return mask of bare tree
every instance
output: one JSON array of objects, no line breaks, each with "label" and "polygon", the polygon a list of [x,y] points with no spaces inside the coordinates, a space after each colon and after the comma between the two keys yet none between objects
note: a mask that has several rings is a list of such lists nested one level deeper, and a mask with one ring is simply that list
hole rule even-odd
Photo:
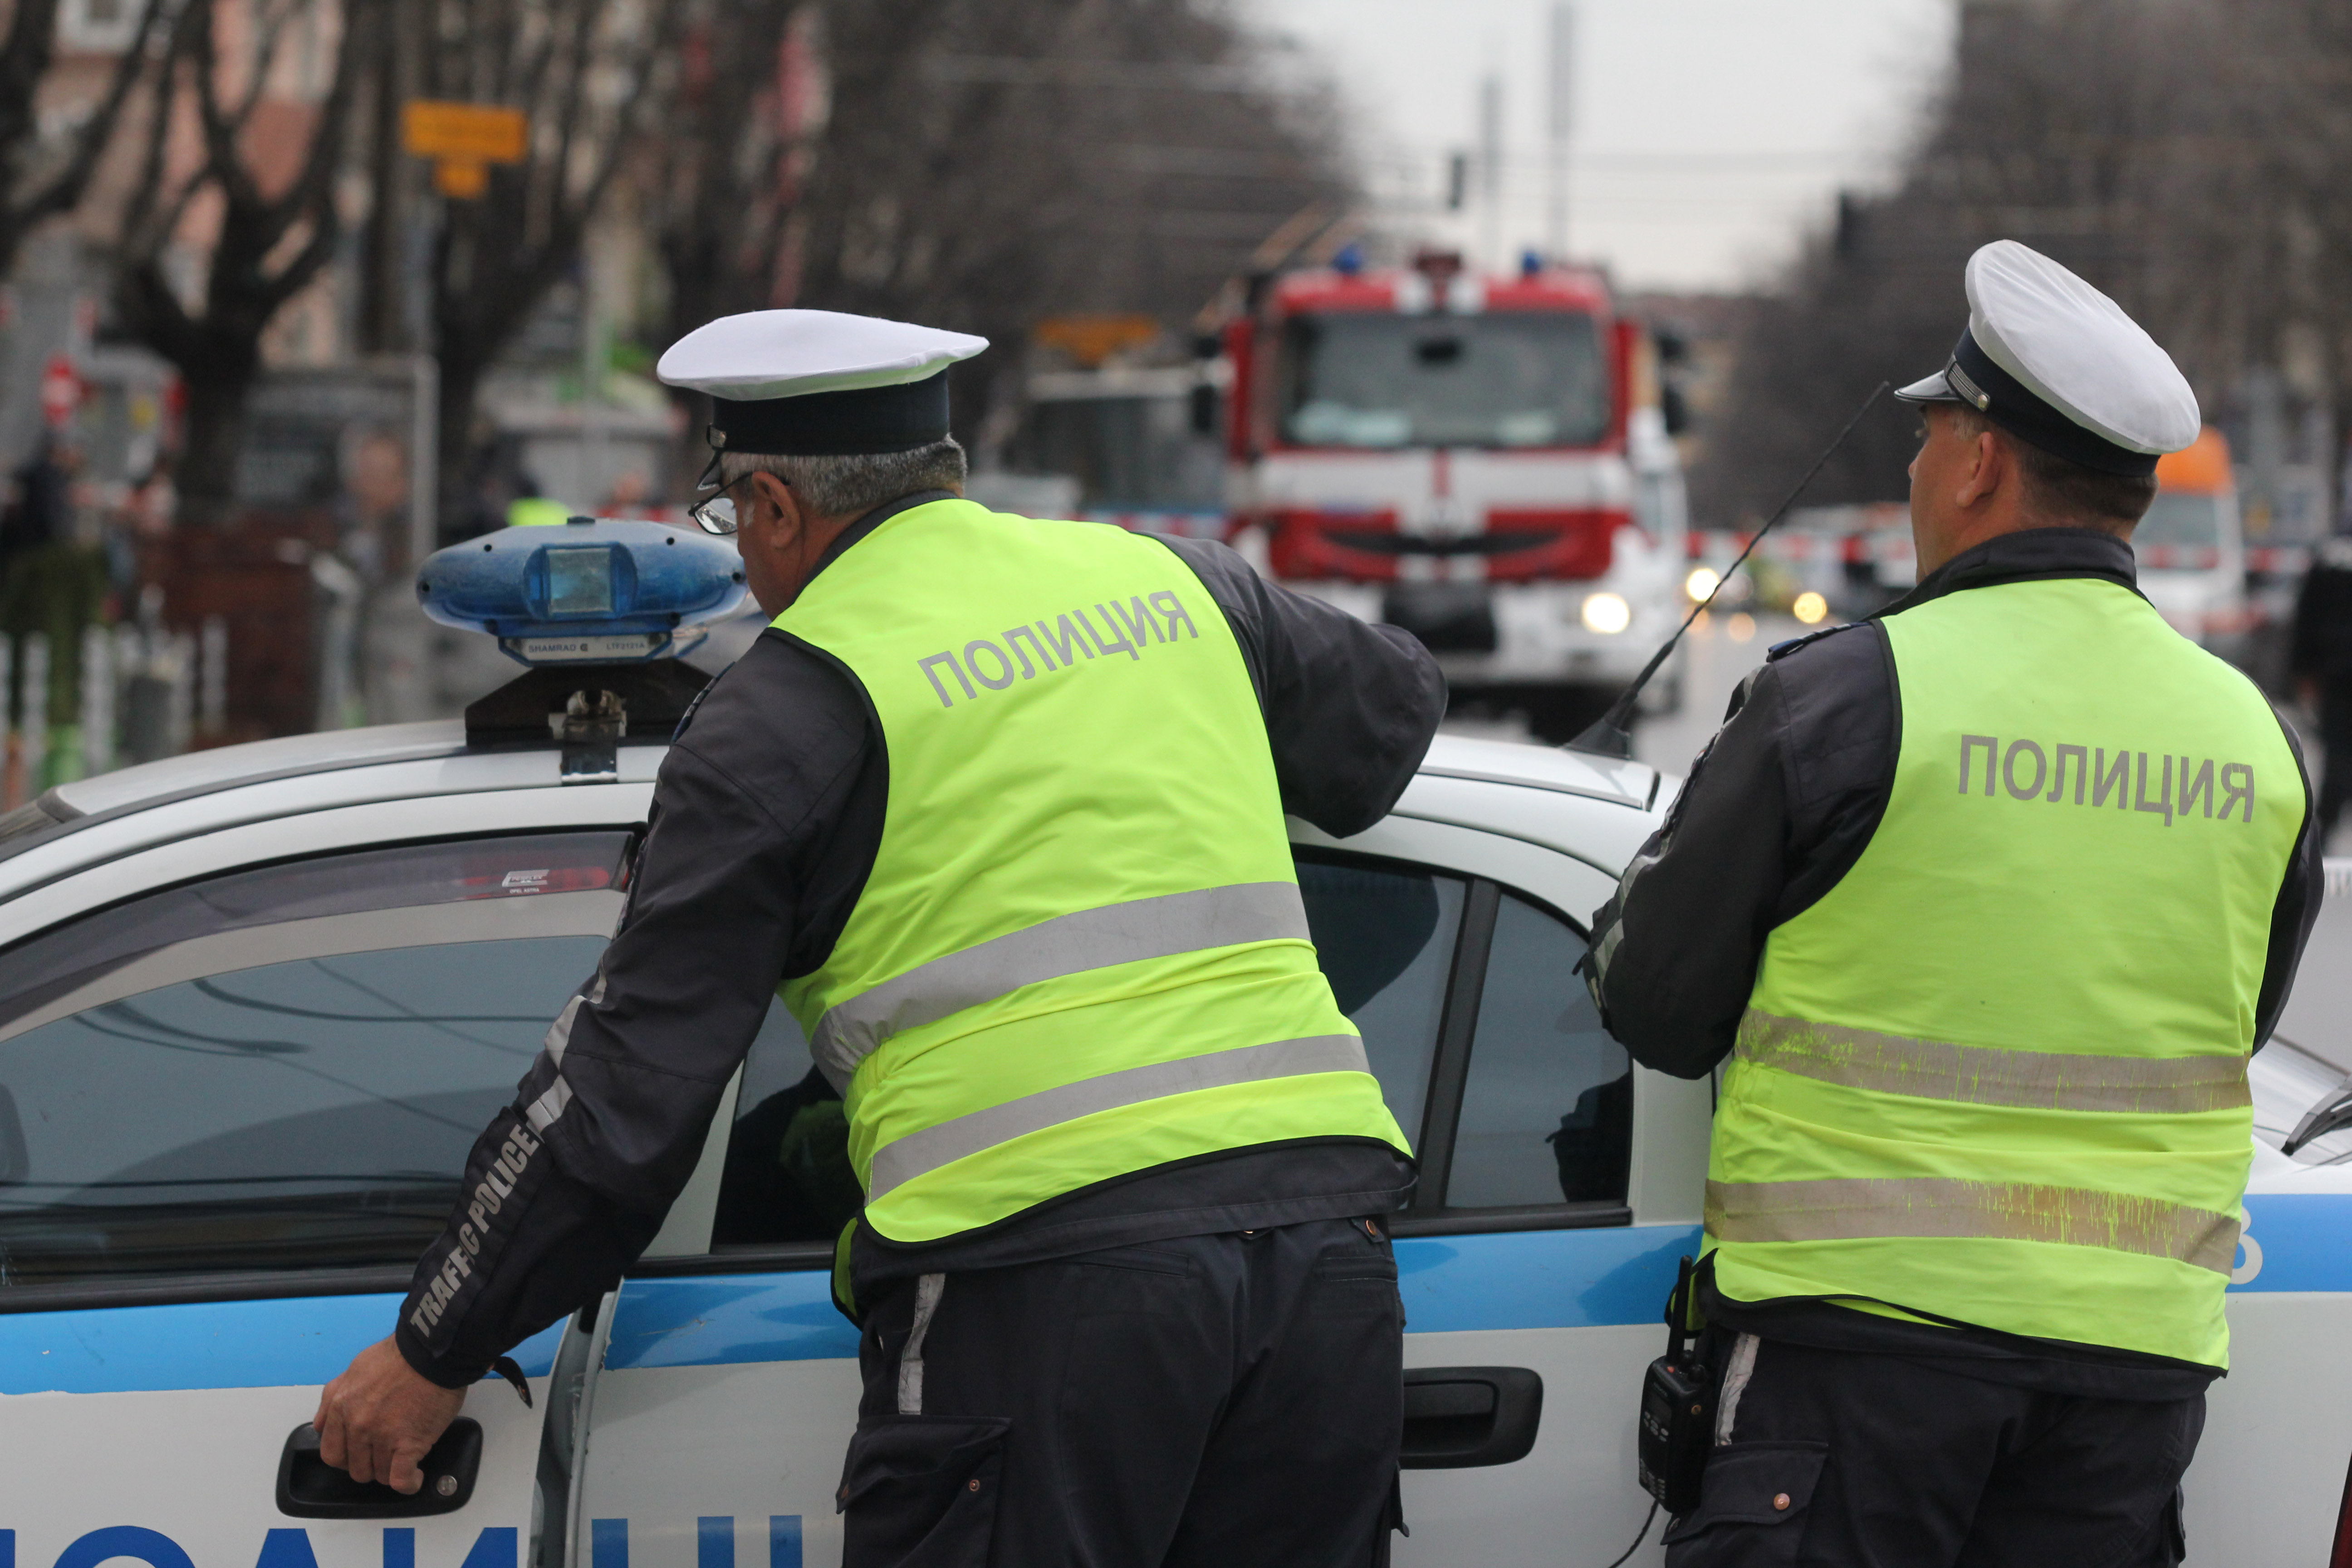
[{"label": "bare tree", "polygon": [[[2270,17],[2305,0],[1968,0],[1951,74],[1891,193],[1843,198],[1835,226],[1811,240],[1781,285],[1757,310],[1742,342],[1723,421],[1712,431],[1693,488],[1696,514],[1718,527],[1761,510],[1800,471],[1874,382],[1921,375],[1948,356],[1966,316],[1960,279],[1968,256],[1990,239],[2013,237],[2053,256],[2119,300],[2171,349],[2210,410],[2220,405],[2249,363],[2268,362],[2285,320],[2315,307],[2282,287],[2281,260],[2310,224],[2271,166],[2309,143],[2284,125],[2274,66],[2285,49],[2265,40]],[[1884,411],[1853,438],[1807,495],[1816,502],[1900,499],[1916,423],[1900,409]],[[2339,243],[2336,278],[2352,257]]]},{"label": "bare tree", "polygon": [[[184,521],[222,523],[231,516],[248,392],[261,370],[261,336],[279,310],[315,279],[335,253],[341,228],[335,191],[362,67],[382,46],[393,0],[254,0],[237,56],[224,56],[214,0],[190,0],[173,31],[154,94],[140,172],[124,216],[115,300],[122,328],[174,364],[187,391],[187,429],[175,474]],[[283,116],[267,137],[252,134],[283,51],[297,27],[339,27],[331,79],[288,167],[262,163],[293,129]],[[182,276],[175,246],[187,224],[205,216],[200,203],[218,215],[201,282]],[[173,128],[183,112],[193,114],[199,151],[188,169],[174,169]]]},{"label": "bare tree", "polygon": [[[686,70],[657,209],[671,285],[669,335],[729,311],[790,303],[937,322],[990,335],[1001,351],[959,371],[959,409],[976,413],[994,401],[992,382],[1019,368],[1019,346],[1042,315],[1123,310],[1183,322],[1284,219],[1319,197],[1341,208],[1350,197],[1327,105],[1267,80],[1255,42],[1212,0],[1042,0],[1018,6],[971,0],[723,0],[699,12],[687,33]],[[821,128],[795,141],[798,50],[822,60],[826,100]]]},{"label": "bare tree", "polygon": [[81,201],[125,106],[147,63],[148,46],[164,15],[164,0],[147,0],[131,40],[117,62],[105,92],[72,129],[52,139],[43,135],[37,110],[37,89],[53,59],[58,0],[16,0],[5,37],[0,37],[0,276],[9,271],[27,235],[44,221],[70,210]]},{"label": "bare tree", "polygon": [[[934,321],[982,332],[1010,348],[1048,310],[1134,310],[1184,321],[1284,218],[1319,195],[1343,204],[1349,193],[1328,124],[1288,114],[1286,100],[1258,75],[1250,41],[1221,10],[1196,0],[1064,0],[1012,7],[975,0],[833,0],[824,15],[835,102],[822,153],[809,184],[802,303]],[[1016,366],[1017,355],[1003,353],[974,367],[976,390]]]},{"label": "bare tree", "polygon": [[440,365],[440,444],[445,517],[459,517],[476,452],[475,404],[484,375],[551,287],[575,268],[588,225],[667,99],[682,7],[677,0],[415,0],[404,9],[408,26],[422,28],[425,43],[419,89],[428,97],[517,107],[530,115],[529,156],[520,164],[491,167],[487,188],[478,199],[445,201],[432,262],[432,329]]},{"label": "bare tree", "polygon": [[699,7],[685,26],[676,104],[657,146],[658,176],[651,182],[651,210],[669,284],[666,339],[671,341],[717,316],[789,302],[797,290],[797,245],[793,225],[814,143],[815,105],[803,100],[819,95],[814,40],[820,12],[802,0],[724,0]]}]

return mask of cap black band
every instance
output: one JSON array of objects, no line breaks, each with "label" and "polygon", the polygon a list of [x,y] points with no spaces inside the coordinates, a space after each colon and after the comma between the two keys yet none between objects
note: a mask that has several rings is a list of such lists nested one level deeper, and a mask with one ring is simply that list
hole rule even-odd
[{"label": "cap black band", "polygon": [[1954,351],[1948,377],[1957,391],[1997,426],[2040,448],[2101,472],[2142,479],[2154,473],[2158,455],[2127,449],[2080,425],[2025,386],[1988,355],[1965,327]]},{"label": "cap black band", "polygon": [[942,440],[950,434],[948,374],[944,369],[919,382],[754,401],[713,397],[712,445],[730,453],[803,456],[847,456],[908,451]]}]

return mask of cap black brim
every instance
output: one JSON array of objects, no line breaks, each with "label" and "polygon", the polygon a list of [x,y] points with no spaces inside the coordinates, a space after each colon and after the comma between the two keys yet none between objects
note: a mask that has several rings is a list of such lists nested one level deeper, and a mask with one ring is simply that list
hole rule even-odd
[{"label": "cap black brim", "polygon": [[2020,382],[1988,355],[1968,329],[1964,329],[1945,372],[1906,387],[1894,395],[1913,404],[1951,400],[1975,407],[1997,426],[2035,447],[2096,471],[2143,479],[2153,474],[2158,455],[2132,450],[2109,440],[2079,423]]},{"label": "cap black brim", "polygon": [[732,454],[816,456],[871,455],[912,450],[946,439],[950,432],[948,374],[944,368],[923,380],[890,385],[753,401],[713,397],[712,445]]}]

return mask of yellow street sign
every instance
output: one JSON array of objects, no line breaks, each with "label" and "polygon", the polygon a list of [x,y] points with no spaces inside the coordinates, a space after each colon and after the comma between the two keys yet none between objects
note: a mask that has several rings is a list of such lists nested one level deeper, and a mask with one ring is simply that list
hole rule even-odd
[{"label": "yellow street sign", "polygon": [[1162,329],[1155,318],[1138,314],[1074,314],[1044,319],[1034,327],[1034,339],[1042,345],[1061,350],[1082,367],[1093,369],[1118,351],[1148,345],[1160,335]]},{"label": "yellow street sign", "polygon": [[409,153],[436,159],[435,187],[444,195],[463,200],[479,197],[487,187],[487,164],[520,163],[527,154],[527,117],[520,110],[460,102],[415,100],[403,105],[403,143]]},{"label": "yellow street sign", "polygon": [[415,100],[403,105],[404,148],[412,154],[480,163],[521,162],[527,152],[527,117],[520,110],[460,102]]}]

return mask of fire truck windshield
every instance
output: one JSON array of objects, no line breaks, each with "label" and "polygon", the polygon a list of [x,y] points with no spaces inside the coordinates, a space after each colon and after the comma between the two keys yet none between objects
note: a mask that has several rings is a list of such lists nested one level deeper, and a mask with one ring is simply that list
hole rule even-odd
[{"label": "fire truck windshield", "polygon": [[1599,331],[1586,313],[1499,311],[1469,316],[1415,316],[1365,313],[1304,314],[1287,321],[1279,370],[1283,437],[1289,444],[1318,447],[1378,447],[1450,446],[1522,447],[1596,445],[1609,426],[1608,386]]}]

